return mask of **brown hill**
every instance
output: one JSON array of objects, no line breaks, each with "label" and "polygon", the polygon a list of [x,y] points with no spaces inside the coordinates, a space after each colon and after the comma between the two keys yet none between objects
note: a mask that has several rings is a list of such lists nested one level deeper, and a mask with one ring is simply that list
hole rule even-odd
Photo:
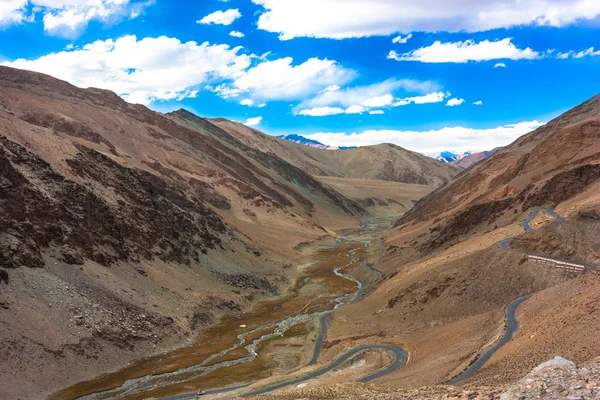
[{"label": "brown hill", "polygon": [[426,221],[436,221],[431,238],[424,239],[434,248],[445,245],[467,233],[511,223],[520,217],[522,212],[533,206],[555,206],[589,190],[600,175],[600,94],[576,107],[497,152],[489,158],[460,174],[451,182],[423,199],[406,215],[398,222],[398,226],[409,223],[413,225]]},{"label": "brown hill", "polygon": [[471,154],[452,162],[451,164],[455,165],[462,168],[468,168],[480,161],[489,157],[501,149],[501,147],[497,147],[489,151],[484,151]]},{"label": "brown hill", "polygon": [[240,312],[258,298],[276,295],[296,271],[286,267],[299,256],[294,246],[333,233],[330,229],[355,225],[365,214],[364,207],[280,158],[251,148],[207,121],[183,111],[166,116],[139,105],[128,104],[112,92],[96,89],[81,89],[43,74],[0,67],[0,298],[0,358],[0,376],[20,376],[13,384],[5,383],[0,391],[1,398],[14,398],[13,393],[24,393],[19,381],[37,382],[25,392],[42,396],[69,382],[85,379],[139,357],[186,342],[188,336],[225,314]]},{"label": "brown hill", "polygon": [[[336,311],[332,325],[328,331],[325,358],[329,360],[352,346],[377,342],[396,344],[409,352],[409,362],[404,368],[379,380],[379,385],[407,388],[440,384],[456,376],[499,340],[505,330],[505,309],[510,302],[524,295],[534,295],[518,308],[519,329],[513,339],[492,356],[481,370],[462,384],[496,385],[520,379],[534,366],[558,354],[580,363],[589,362],[599,355],[600,337],[588,334],[600,330],[600,283],[597,272],[574,274],[530,261],[523,254],[503,248],[497,244],[510,237],[516,249],[546,256],[600,266],[600,240],[594,233],[600,229],[600,96],[596,96],[466,170],[449,183],[426,196],[401,218],[394,229],[384,238],[387,248],[382,256],[372,261],[373,267],[385,274],[382,283],[359,303]],[[541,213],[530,223],[536,230],[528,233],[520,223],[528,217],[533,207],[553,208],[558,215]]]},{"label": "brown hill", "polygon": [[437,187],[451,180],[461,169],[452,165],[442,163],[433,159],[391,144],[384,144],[345,150],[327,150],[302,145],[267,135],[255,129],[247,127],[242,124],[223,119],[212,119],[211,122],[250,146],[267,153],[273,154],[314,175],[390,181],[426,185]]}]

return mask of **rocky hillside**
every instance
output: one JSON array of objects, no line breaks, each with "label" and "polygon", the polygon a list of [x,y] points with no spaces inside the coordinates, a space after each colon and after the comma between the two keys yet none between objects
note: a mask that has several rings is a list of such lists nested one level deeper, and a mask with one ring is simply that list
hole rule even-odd
[{"label": "rocky hillside", "polygon": [[391,144],[384,144],[344,150],[327,150],[306,146],[263,134],[259,131],[234,122],[223,119],[215,119],[210,121],[250,146],[262,151],[276,155],[314,175],[390,181],[414,184],[429,185],[437,187],[449,181],[460,172],[460,168],[449,164],[445,164],[441,162]]},{"label": "rocky hillside", "polygon": [[478,372],[459,384],[469,389],[471,385],[490,386],[507,384],[521,379],[535,366],[559,353],[579,364],[592,361],[598,354],[600,338],[587,332],[596,332],[600,326],[600,282],[592,267],[578,274],[531,261],[523,252],[600,267],[600,242],[597,235],[600,225],[600,96],[596,96],[459,174],[454,180],[424,197],[396,223],[396,227],[383,238],[386,248],[381,257],[371,260],[373,268],[383,273],[383,280],[359,303],[337,310],[327,334],[326,355],[333,359],[345,349],[369,343],[382,342],[399,346],[411,355],[407,366],[376,382],[384,386],[411,389],[447,382],[458,375],[496,344],[505,330],[507,305],[523,296],[533,295],[517,308],[518,330],[511,340],[497,351]]},{"label": "rocky hillside", "polygon": [[452,161],[452,164],[460,167],[465,169],[470,167],[480,161],[485,159],[489,157],[501,149],[501,147],[498,147],[491,150],[487,151],[478,152],[466,155],[458,160]]},{"label": "rocky hillside", "polygon": [[597,399],[600,395],[600,357],[594,361],[578,367],[573,362],[558,356],[553,359],[543,363],[536,367],[525,377],[516,383],[511,385],[491,387],[484,387],[474,386],[464,389],[452,386],[440,386],[424,387],[412,390],[394,390],[376,385],[354,385],[350,384],[311,388],[289,390],[282,394],[267,395],[251,398],[257,400],[287,400],[304,398],[337,400],[346,399],[409,400],[485,400],[491,399],[510,400],[535,399],[560,400],[565,399],[574,400]]},{"label": "rocky hillside", "polygon": [[252,148],[199,117],[182,112],[166,116],[139,105],[128,104],[109,90],[82,89],[42,74],[0,67],[0,274],[0,358],[0,377],[20,376],[0,388],[0,398],[15,398],[14,393],[24,394],[19,382],[35,382],[25,393],[45,396],[50,391],[127,363],[131,359],[180,345],[192,334],[225,314],[240,312],[258,298],[277,294],[290,276],[289,264],[296,256],[295,245],[333,233],[328,229],[355,224],[366,213],[363,207],[281,158]]},{"label": "rocky hillside", "polygon": [[586,193],[591,194],[595,184],[600,178],[600,94],[528,134],[456,177],[453,181],[424,198],[398,222],[397,226],[413,225],[435,220],[430,236],[422,239],[430,250],[448,245],[467,234],[514,222],[525,210],[535,206],[554,206]]}]

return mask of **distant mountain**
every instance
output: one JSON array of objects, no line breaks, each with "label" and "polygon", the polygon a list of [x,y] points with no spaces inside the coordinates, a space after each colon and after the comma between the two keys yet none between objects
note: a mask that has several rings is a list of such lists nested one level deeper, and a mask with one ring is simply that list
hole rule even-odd
[{"label": "distant mountain", "polygon": [[460,167],[464,168],[468,168],[473,165],[480,161],[489,157],[501,149],[503,147],[498,147],[488,151],[484,151],[470,154],[458,159],[451,162],[453,164]]},{"label": "distant mountain", "polygon": [[411,183],[438,187],[448,182],[462,170],[458,167],[447,163],[442,163],[420,154],[389,144],[383,144],[372,146],[367,146],[341,151],[334,147],[318,148],[311,146],[299,144],[286,139],[267,135],[257,130],[229,120],[218,118],[209,121],[244,143],[262,152],[275,155],[313,175],[318,176],[392,181],[406,183]]},{"label": "distant mountain", "polygon": [[309,139],[297,134],[290,134],[286,135],[277,136],[278,138],[290,141],[296,143],[316,148],[327,149],[331,147],[315,140]]},{"label": "distant mountain", "polygon": [[443,151],[441,152],[425,154],[428,156],[444,163],[452,163],[472,154],[471,150],[463,153],[456,153],[448,151]]},{"label": "distant mountain", "polygon": [[319,142],[315,140],[309,139],[303,136],[295,134],[288,135],[281,135],[276,138],[282,139],[306,146],[322,149],[333,150],[345,150],[354,149],[358,146],[330,146]]}]

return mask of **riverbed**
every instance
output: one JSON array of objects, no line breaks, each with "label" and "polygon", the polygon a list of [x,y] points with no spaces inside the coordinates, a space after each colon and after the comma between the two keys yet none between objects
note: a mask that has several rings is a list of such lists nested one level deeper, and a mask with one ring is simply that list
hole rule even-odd
[{"label": "riverbed", "polygon": [[[347,234],[334,242],[312,244],[310,249],[312,264],[302,267],[302,271],[286,294],[277,298],[260,301],[243,315],[224,318],[216,325],[201,332],[192,345],[164,355],[143,359],[117,372],[105,375],[91,381],[79,383],[53,395],[51,399],[142,399],[150,397],[166,397],[184,393],[253,383],[276,374],[285,374],[315,361],[320,345],[317,339],[320,318],[329,314],[336,308],[361,299],[369,285],[378,280],[381,275],[376,271],[366,267],[366,260],[380,251],[382,245],[380,238],[385,230],[389,229],[394,219],[390,217],[369,221],[363,224],[361,229]],[[288,359],[283,358],[283,354],[289,354]]]}]

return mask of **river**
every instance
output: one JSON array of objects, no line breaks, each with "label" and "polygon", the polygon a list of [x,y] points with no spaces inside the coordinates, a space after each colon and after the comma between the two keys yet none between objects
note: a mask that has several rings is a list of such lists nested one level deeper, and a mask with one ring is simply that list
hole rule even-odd
[{"label": "river", "polygon": [[[310,266],[304,268],[286,294],[277,298],[260,301],[243,315],[223,318],[217,325],[200,332],[193,345],[165,354],[140,360],[123,369],[92,380],[74,385],[53,395],[50,399],[142,399],[150,397],[167,397],[198,390],[232,387],[239,388],[241,384],[249,384],[271,376],[275,370],[280,375],[317,361],[324,337],[310,327],[318,327],[333,310],[348,303],[359,301],[364,294],[368,284],[380,279],[381,274],[367,266],[366,259],[380,251],[383,244],[380,239],[384,231],[389,230],[396,218],[388,217],[369,221],[361,225],[361,229],[344,236],[334,242],[313,244],[310,248],[313,261]],[[296,352],[299,359],[297,365],[280,366],[273,359],[273,349],[291,344],[299,348]]]}]

